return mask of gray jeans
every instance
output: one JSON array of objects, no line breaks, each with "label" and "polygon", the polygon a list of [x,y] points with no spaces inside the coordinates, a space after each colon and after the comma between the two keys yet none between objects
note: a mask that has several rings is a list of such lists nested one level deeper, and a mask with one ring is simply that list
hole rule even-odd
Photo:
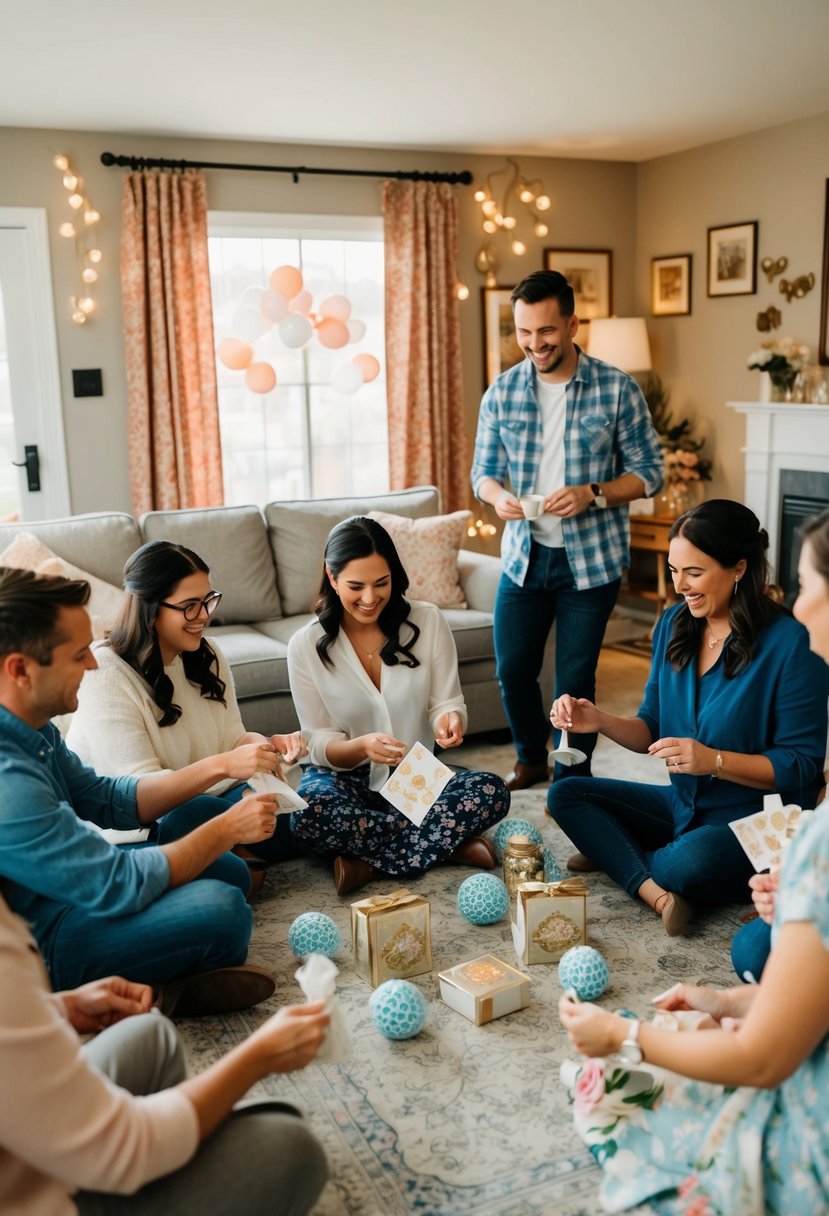
[{"label": "gray jeans", "polygon": [[[73,1197],[82,1216],[191,1216],[195,1212],[208,1212],[213,1216],[259,1216],[302,1216],[310,1210],[325,1184],[328,1172],[322,1147],[292,1108],[266,1099],[233,1112],[223,1125],[199,1147],[195,1156],[180,1169],[147,1185],[132,1196],[83,1191]],[[85,1048],[90,1062],[119,1086],[138,1096],[175,1086],[186,1077],[186,1064],[181,1039],[172,1023],[155,1014],[125,1019],[89,1041]]]}]

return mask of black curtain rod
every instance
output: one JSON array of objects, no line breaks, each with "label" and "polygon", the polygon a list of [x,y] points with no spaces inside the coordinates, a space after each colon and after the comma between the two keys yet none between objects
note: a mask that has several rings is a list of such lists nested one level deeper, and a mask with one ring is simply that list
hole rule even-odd
[{"label": "black curtain rod", "polygon": [[279,166],[256,164],[209,162],[117,155],[105,151],[101,156],[101,163],[108,168],[114,166],[130,169],[134,172],[153,168],[174,170],[197,169],[212,169],[282,173],[291,174],[294,183],[298,183],[300,175],[322,175],[389,178],[400,180],[424,181],[442,183],[468,185],[474,180],[471,171],[450,172],[408,171],[389,171],[297,166]]}]

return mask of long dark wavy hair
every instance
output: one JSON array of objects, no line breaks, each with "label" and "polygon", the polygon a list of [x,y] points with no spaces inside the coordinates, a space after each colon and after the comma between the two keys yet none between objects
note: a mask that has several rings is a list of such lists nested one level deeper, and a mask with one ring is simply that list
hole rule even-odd
[{"label": "long dark wavy hair", "polygon": [[811,550],[812,562],[816,572],[829,584],[829,510],[825,510],[819,515],[807,521],[802,530],[803,541],[808,541]]},{"label": "long dark wavy hair", "polygon": [[[324,553],[324,563],[336,579],[349,563],[376,554],[387,561],[391,575],[391,594],[378,619],[378,623],[387,640],[380,652],[380,658],[389,667],[400,663],[412,669],[420,665],[412,651],[421,631],[409,618],[411,607],[405,596],[409,580],[390,535],[376,520],[362,516],[353,516],[337,525],[328,535]],[[324,568],[318,597],[313,608],[325,633],[315,645],[321,660],[328,668],[334,665],[328,653],[340,630],[343,618],[342,604]],[[410,634],[405,641],[401,639],[400,630],[405,625]]]},{"label": "long dark wavy hair", "polygon": [[[780,615],[788,615],[787,609],[774,602],[769,594],[768,536],[754,513],[744,505],[732,500],[715,499],[703,502],[680,516],[670,529],[669,540],[681,536],[727,570],[733,570],[743,558],[747,566],[729,602],[730,639],[723,652],[724,673],[727,678],[732,678],[744,671],[751,662],[755,641],[764,628]],[[680,670],[697,659],[707,621],[694,618],[684,602],[675,618],[672,636],[665,654],[676,670]]]},{"label": "long dark wavy hair", "polygon": [[[209,568],[198,555],[186,547],[167,541],[151,541],[140,547],[128,560],[124,569],[125,600],[107,639],[107,644],[149,684],[153,700],[162,712],[159,726],[174,725],[183,711],[173,700],[173,683],[164,671],[163,661],[154,625],[160,602],[168,600],[183,579],[195,573],[209,573]],[[225,682],[219,678],[219,658],[203,636],[199,649],[193,652],[183,652],[182,659],[185,675],[190,682],[198,686],[203,697],[225,704]]]}]

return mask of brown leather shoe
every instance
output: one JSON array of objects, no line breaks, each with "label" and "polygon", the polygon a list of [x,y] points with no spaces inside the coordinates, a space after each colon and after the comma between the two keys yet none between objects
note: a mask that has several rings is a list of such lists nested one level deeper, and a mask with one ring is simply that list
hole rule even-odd
[{"label": "brown leather shoe", "polygon": [[370,881],[380,876],[380,872],[370,864],[358,858],[345,855],[335,857],[333,865],[335,887],[338,895],[345,895],[364,886]]},{"label": "brown leather shoe", "polygon": [[528,765],[516,762],[513,770],[505,779],[505,785],[511,791],[518,791],[528,789],[540,783],[549,784],[550,778],[550,771],[546,763],[542,764]]},{"label": "brown leather shoe", "polygon": [[578,851],[567,860],[566,867],[568,871],[579,873],[584,873],[599,872],[601,868],[585,855]]},{"label": "brown leather shoe", "polygon": [[666,933],[670,936],[679,936],[683,934],[693,914],[693,908],[690,902],[676,893],[668,892],[666,898],[660,897],[661,903],[659,911]]},{"label": "brown leather shoe", "polygon": [[160,987],[156,1003],[162,1013],[169,1017],[191,1017],[238,1012],[258,1004],[272,996],[275,989],[275,980],[268,972],[256,966],[247,964],[239,966],[222,968],[183,978]]},{"label": "brown leather shoe", "polygon": [[445,864],[470,866],[485,869],[493,869],[497,863],[497,858],[493,847],[487,838],[479,836],[471,836],[461,843],[446,860]]}]

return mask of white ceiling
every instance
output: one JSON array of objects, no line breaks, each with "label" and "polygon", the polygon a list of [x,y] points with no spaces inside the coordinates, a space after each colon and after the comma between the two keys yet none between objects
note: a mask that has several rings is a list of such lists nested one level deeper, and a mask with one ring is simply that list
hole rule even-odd
[{"label": "white ceiling", "polygon": [[335,144],[639,161],[829,110],[829,0],[540,0],[514,8],[502,0],[254,0],[0,0],[0,126],[94,130],[140,135],[201,136],[306,144]]}]

